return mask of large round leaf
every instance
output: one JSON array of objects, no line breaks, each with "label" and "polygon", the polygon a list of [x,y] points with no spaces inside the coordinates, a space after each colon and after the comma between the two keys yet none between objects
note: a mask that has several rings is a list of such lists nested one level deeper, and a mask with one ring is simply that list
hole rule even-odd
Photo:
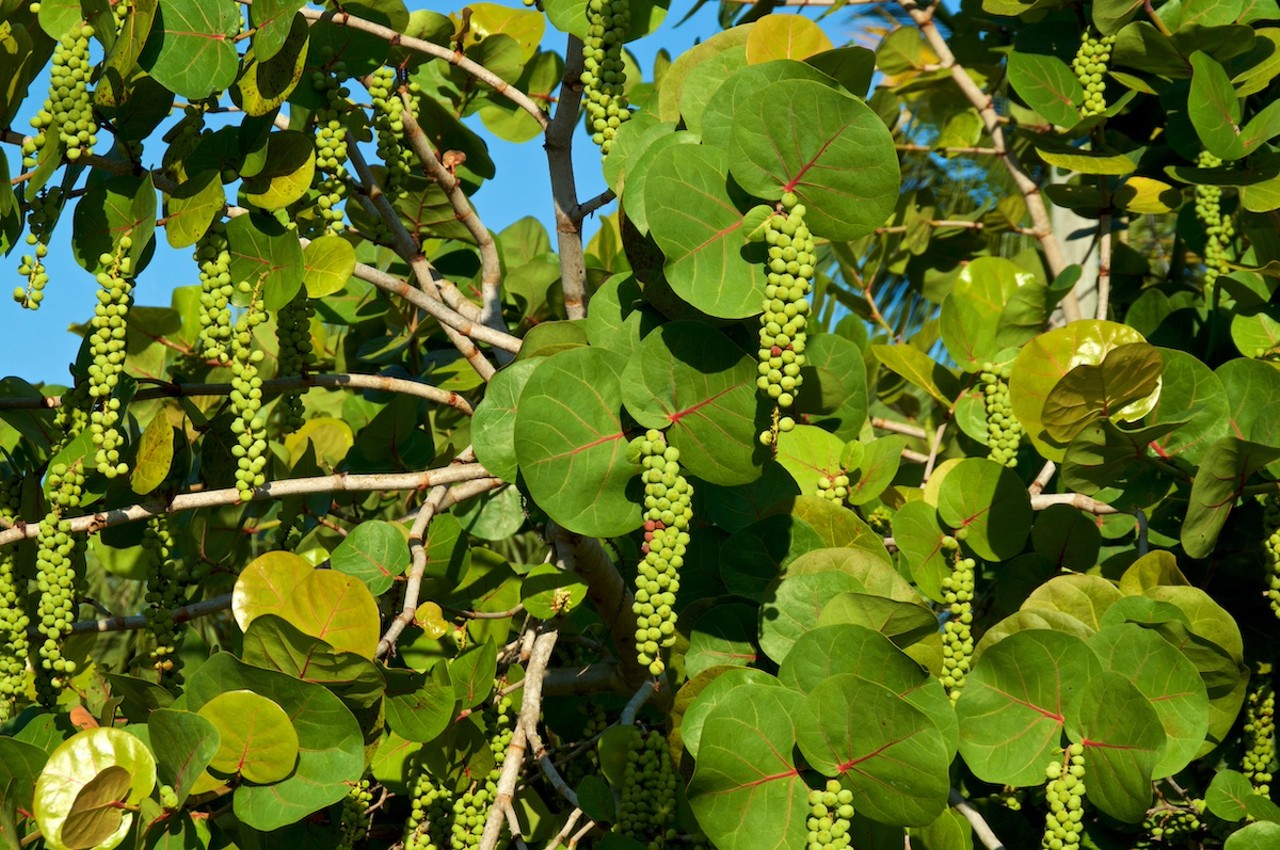
[{"label": "large round leaf", "polygon": [[265,614],[275,614],[288,621],[304,633],[323,640],[339,651],[348,651],[372,658],[380,638],[380,619],[376,601],[363,581],[335,570],[317,570],[299,556],[277,550],[258,557],[242,571],[233,590],[232,611],[241,629],[246,631],[253,619]]},{"label": "large round leaf", "polygon": [[942,480],[938,498],[938,514],[942,521],[958,532],[963,529],[965,543],[981,558],[993,561],[1005,560],[1021,552],[1032,524],[1033,514],[1025,485],[1013,470],[984,458],[970,458],[960,461]]},{"label": "large round leaf", "polygon": [[251,782],[262,784],[274,783],[286,777],[294,768],[298,753],[298,736],[288,716],[279,705],[251,691],[241,690],[221,693],[203,705],[198,714],[211,722],[220,734],[220,745],[209,764],[212,769],[225,774],[238,775]]},{"label": "large round leaf", "polygon": [[1065,706],[1088,681],[1102,673],[1101,664],[1083,640],[1064,633],[1046,630],[1018,631],[987,649],[969,676],[956,708],[960,726],[960,752],[975,775],[987,782],[1017,786],[1043,785],[1045,767],[1061,744]]},{"label": "large round leaf", "polygon": [[290,302],[301,288],[304,274],[304,255],[298,235],[267,215],[254,213],[233,218],[225,225],[231,259],[230,273],[234,281],[248,283],[252,289],[260,289],[263,303],[268,309],[276,310]]},{"label": "large round leaf", "polygon": [[944,600],[942,580],[952,574],[951,556],[943,544],[945,534],[939,525],[936,508],[920,499],[904,505],[896,511],[892,519],[892,530],[896,546],[905,558],[910,569],[910,574],[922,594],[939,603]]},{"label": "large round leaf", "polygon": [[356,578],[364,583],[373,595],[380,595],[390,589],[396,577],[401,576],[409,565],[410,558],[405,536],[399,528],[387,522],[376,520],[369,520],[354,527],[331,554],[331,561],[333,569]]},{"label": "large round leaf", "polygon": [[54,850],[110,849],[120,844],[128,833],[133,819],[132,810],[106,805],[117,801],[135,807],[151,793],[156,781],[156,764],[150,752],[140,739],[123,730],[110,727],[98,727],[82,731],[60,744],[52,753],[36,781],[34,797],[35,817],[46,845]]},{"label": "large round leaf", "polygon": [[764,257],[758,246],[748,241],[742,215],[729,197],[728,186],[729,156],[722,150],[700,145],[673,145],[656,153],[643,184],[644,206],[652,236],[666,257],[665,274],[670,287],[685,301],[708,315],[731,319],[743,318],[761,312],[764,295]]},{"label": "large round leaf", "polygon": [[241,11],[233,0],[161,0],[151,34],[139,60],[140,66],[165,87],[183,97],[193,101],[205,98],[215,91],[226,89],[234,81],[238,66],[238,56],[232,36],[236,34],[242,22]]},{"label": "large round leaf", "polygon": [[1199,465],[1207,449],[1215,440],[1228,434],[1230,426],[1230,409],[1226,389],[1221,379],[1195,356],[1175,349],[1159,349],[1164,362],[1163,384],[1158,402],[1146,419],[1149,426],[1177,423],[1167,434],[1152,442],[1152,448],[1165,458],[1180,458],[1193,465]]},{"label": "large round leaf", "polygon": [[[495,374],[486,386],[484,399],[476,408],[471,422],[473,445],[478,459],[495,476],[509,482],[516,481],[517,465],[513,439],[517,402],[533,370],[542,362],[542,357],[513,362]],[[593,316],[595,304],[593,300]]]},{"label": "large round leaf", "polygon": [[841,674],[822,682],[806,696],[798,728],[798,745],[808,763],[825,776],[841,776],[855,792],[854,810],[883,823],[902,826],[923,826],[933,821],[946,807],[950,786],[948,767],[951,759],[944,738],[932,719],[894,691],[860,676]]},{"label": "large round leaf", "polygon": [[[1043,323],[1043,313],[1035,317],[1037,321],[1029,327],[1019,324],[1019,310],[1024,299],[1015,300],[1015,296],[1025,286],[1032,292],[1038,285],[1034,276],[1009,260],[996,257],[979,257],[962,268],[950,292],[944,300],[939,318],[942,338],[954,360],[968,372],[978,372],[986,362],[995,360],[1001,351],[1018,346],[1036,334]],[[1006,314],[1012,307],[1013,315],[1006,320]]]},{"label": "large round leaf", "polygon": [[[877,115],[861,101],[819,82],[804,80],[781,80],[762,89],[736,116],[731,159],[734,178],[750,193],[768,199],[779,199],[787,190],[796,193],[807,208],[806,222],[816,236],[845,242],[866,235],[882,225],[897,201],[900,182],[898,159],[891,134]],[[778,104],[804,104],[803,109],[780,109]]]},{"label": "large round leaf", "polygon": [[808,790],[792,760],[804,696],[782,687],[745,687],[732,690],[705,718],[695,770],[687,792],[690,805],[703,831],[719,850],[792,850],[805,842]]},{"label": "large round leaf", "polygon": [[737,71],[714,90],[702,113],[701,137],[706,145],[725,150],[730,148],[737,116],[741,108],[759,96],[760,91],[772,83],[784,79],[803,79],[830,85],[831,79],[808,63],[786,59],[778,59],[748,66]]},{"label": "large round leaf", "polygon": [[785,575],[766,591],[759,610],[760,645],[765,654],[778,663],[782,663],[791,651],[796,641],[816,625],[820,614],[830,601],[846,591],[860,590],[863,586],[854,577],[836,570],[795,575]]},{"label": "large round leaf", "polygon": [[[701,688],[684,710],[680,730],[685,748],[696,758],[699,754],[702,731],[705,722],[715,708],[727,699],[730,693],[739,688],[779,687],[779,680],[763,671],[752,668],[721,668],[717,676],[708,671],[704,676],[711,676],[710,680],[701,684]],[[681,696],[677,695],[677,704],[682,703]],[[679,693],[684,694],[685,687]]]},{"label": "large round leaf", "polygon": [[1089,800],[1104,813],[1125,822],[1136,823],[1141,821],[1151,803],[1153,771],[1165,748],[1165,735],[1157,711],[1139,689],[1123,674],[1116,672],[1100,672],[1089,679],[1068,705],[1066,716],[1067,732],[1071,739],[1084,744],[1086,761],[1086,782]]},{"label": "large round leaf", "polygon": [[187,707],[196,712],[219,695],[229,691],[250,690],[278,705],[291,721],[298,738],[298,755],[295,769],[286,779],[266,786],[243,784],[236,789],[232,807],[240,821],[261,831],[272,830],[294,823],[344,798],[364,770],[364,740],[359,724],[337,696],[320,686],[303,682],[285,674],[250,667],[225,652],[216,654],[198,668],[186,686]]},{"label": "large round leaf", "polygon": [[667,429],[667,442],[680,451],[680,462],[688,473],[712,483],[729,486],[755,481],[769,452],[758,444],[758,397],[754,360],[713,327],[692,320],[666,323],[643,340],[623,375],[623,396],[628,411],[643,427]]},{"label": "large round leaf", "polygon": [[1206,688],[1195,667],[1186,657],[1155,632],[1137,625],[1128,623],[1103,629],[1087,641],[1101,661],[1104,669],[1126,675],[1154,708],[1166,735],[1166,742],[1162,755],[1153,768],[1153,777],[1157,779],[1174,775],[1188,765],[1197,755],[1209,730],[1209,701]]},{"label": "large round leaf", "polygon": [[147,726],[151,744],[157,755],[157,772],[160,780],[172,788],[179,803],[185,800],[219,749],[220,739],[218,731],[209,720],[193,712],[163,708],[151,711],[147,717]]},{"label": "large round leaf", "polygon": [[[1103,362],[1108,353],[1124,345],[1146,342],[1141,334],[1126,325],[1100,320],[1082,320],[1043,334],[1031,340],[1023,347],[1015,361],[1010,379],[1010,398],[1013,411],[1038,451],[1049,460],[1062,461],[1067,444],[1054,439],[1048,431],[1044,418],[1046,402],[1054,388],[1071,370],[1081,365],[1097,366]],[[1155,406],[1160,393],[1158,385],[1150,394],[1109,413],[1109,418],[1132,421],[1145,415]]]},{"label": "large round leaf", "polygon": [[621,421],[623,358],[616,353],[590,346],[562,351],[541,362],[528,379],[517,405],[514,438],[519,467],[532,498],[554,520],[569,530],[587,536],[610,537],[623,535],[640,525],[641,511],[627,498],[626,487],[639,468],[626,460],[626,440]]}]

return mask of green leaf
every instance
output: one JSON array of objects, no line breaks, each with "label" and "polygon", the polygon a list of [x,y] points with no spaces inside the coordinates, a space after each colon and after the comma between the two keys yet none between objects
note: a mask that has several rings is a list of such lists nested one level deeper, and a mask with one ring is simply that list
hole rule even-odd
[{"label": "green leaf", "polygon": [[1040,332],[1043,324],[1043,285],[1037,285],[1033,277],[1008,260],[995,257],[978,257],[962,269],[943,303],[940,318],[940,331],[948,352],[966,372],[976,372],[1006,349],[1017,347]]},{"label": "green leaf", "polygon": [[969,458],[961,461],[943,477],[938,497],[938,515],[944,523],[953,529],[965,531],[964,543],[981,558],[992,561],[1006,560],[1021,552],[1031,527],[1033,514],[1025,485],[1013,470],[984,458]]},{"label": "green leaf", "polygon": [[99,259],[104,254],[116,255],[122,237],[129,236],[133,244],[126,254],[132,261],[132,270],[135,275],[145,266],[145,249],[155,233],[156,195],[150,176],[119,175],[92,185],[75,209],[72,248],[77,262],[93,275],[107,268]]},{"label": "green leaf", "polygon": [[277,310],[292,300],[300,288],[304,272],[303,252],[297,234],[288,230],[276,220],[261,214],[239,215],[227,222],[226,231],[231,256],[230,271],[233,281],[246,282],[253,288],[261,287],[263,303],[268,310]]},{"label": "green leaf", "polygon": [[626,460],[626,439],[621,422],[623,358],[610,351],[585,346],[561,352],[537,364],[518,400],[514,431],[514,444],[520,468],[533,500],[556,521],[571,531],[590,536],[620,536],[639,526],[642,514],[626,496],[626,485],[640,468]]},{"label": "green leaf", "polygon": [[835,47],[816,22],[802,16],[777,14],[769,14],[756,21],[752,27],[746,42],[747,61],[751,64],[759,64],[773,60],[785,59],[802,60]]},{"label": "green leaf", "polygon": [[253,30],[252,46],[254,54],[261,60],[269,59],[282,49],[290,34],[295,17],[295,12],[305,5],[304,0],[264,0],[254,3],[249,10],[249,23]]},{"label": "green leaf", "polygon": [[952,571],[950,555],[943,546],[944,532],[939,524],[936,508],[921,499],[903,505],[893,516],[892,529],[896,545],[905,557],[910,568],[910,576],[924,595],[936,602],[944,601],[942,580],[950,576]]},{"label": "green leaf", "polygon": [[732,143],[736,114],[768,85],[782,79],[796,79],[809,80],[829,85],[830,81],[821,71],[806,63],[784,59],[749,65],[739,69],[712,91],[701,114],[701,136],[704,144],[727,151]]},{"label": "green leaf", "polygon": [[1209,812],[1215,816],[1231,823],[1236,823],[1248,817],[1255,817],[1260,820],[1277,821],[1277,816],[1280,812],[1270,800],[1256,793],[1249,779],[1243,774],[1237,771],[1228,769],[1218,769],[1204,795],[1204,803]]},{"label": "green leaf", "polygon": [[1227,73],[1219,63],[1202,51],[1197,50],[1189,56],[1193,71],[1188,102],[1188,114],[1199,138],[1207,150],[1224,161],[1231,161],[1242,158],[1246,153],[1240,130],[1241,107]]},{"label": "green leaf", "polygon": [[530,614],[541,619],[550,620],[569,613],[577,608],[586,598],[588,589],[575,572],[562,569],[554,564],[541,564],[526,573],[520,589],[522,603]]},{"label": "green leaf", "polygon": [[727,185],[729,157],[724,151],[704,146],[673,145],[656,152],[643,181],[644,209],[654,239],[666,257],[665,274],[673,290],[685,301],[708,315],[730,319],[742,318],[760,313],[764,290],[763,256],[756,245],[750,245],[742,225],[742,216],[730,198]]},{"label": "green leaf", "polygon": [[1040,629],[1017,632],[990,646],[976,663],[955,706],[960,725],[960,753],[975,775],[987,782],[1023,787],[1043,785],[1045,768],[1061,744],[1065,708],[1079,690],[1102,672],[1101,664],[1081,639],[1061,632]]},{"label": "green leaf", "polygon": [[1163,360],[1158,350],[1145,343],[1129,343],[1109,351],[1099,365],[1083,364],[1074,367],[1055,384],[1046,397],[1041,417],[1050,438],[1061,443],[1069,443],[1085,426],[1099,419],[1108,419],[1127,406],[1159,391]]},{"label": "green leaf", "polygon": [[374,596],[380,596],[392,587],[396,577],[402,575],[409,565],[410,560],[406,538],[399,528],[387,522],[376,520],[368,520],[354,527],[331,554],[332,568],[361,580]]},{"label": "green leaf", "polygon": [[254,50],[246,58],[245,67],[231,92],[232,98],[248,115],[257,117],[269,115],[284,103],[295,90],[304,75],[308,57],[310,28],[303,17],[293,17],[287,39],[279,50],[268,57],[258,55],[256,37]]},{"label": "green leaf", "polygon": [[303,281],[308,297],[314,299],[323,298],[341,291],[347,284],[355,270],[356,260],[355,250],[347,240],[337,236],[322,236],[313,240],[303,248]]},{"label": "green leaf", "polygon": [[219,749],[220,737],[217,729],[209,719],[193,712],[166,708],[153,710],[147,717],[147,726],[151,744],[157,755],[157,772],[161,782],[173,788],[180,806],[185,801]]},{"label": "green leaf", "polygon": [[[876,114],[866,104],[821,83],[804,80],[783,80],[765,87],[743,110],[736,123],[730,160],[734,178],[750,193],[773,201],[789,190],[797,194],[807,209],[805,221],[816,236],[841,241],[856,239],[881,226],[892,211],[900,183],[898,160],[891,135]],[[806,111],[777,110],[776,104],[806,103]]]},{"label": "green leaf", "polygon": [[447,728],[454,715],[457,704],[455,692],[451,683],[436,681],[434,676],[403,670],[388,670],[388,680],[386,710],[388,724],[395,733],[410,741],[427,742],[434,740]]},{"label": "green leaf", "polygon": [[298,753],[295,771],[282,781],[267,786],[241,785],[235,791],[232,808],[240,822],[263,831],[284,827],[344,798],[364,771],[363,736],[353,715],[334,694],[322,687],[303,682],[283,674],[247,666],[225,651],[206,660],[189,678],[186,689],[187,708],[196,711],[223,692],[247,689],[277,704],[292,722],[298,738]]},{"label": "green leaf", "polygon": [[1215,372],[1226,391],[1229,411],[1228,421],[1229,431],[1224,431],[1222,437],[1231,434],[1257,443],[1270,444],[1276,442],[1276,434],[1280,432],[1280,371],[1269,364],[1254,359],[1238,358],[1223,363]]},{"label": "green leaf", "polygon": [[270,784],[285,778],[293,771],[298,755],[298,736],[288,715],[276,703],[249,690],[223,692],[205,703],[197,713],[213,724],[220,737],[219,748],[210,762],[210,767],[218,772],[240,777],[255,784]]},{"label": "green leaf", "polygon": [[88,848],[106,844],[120,828],[123,818],[119,802],[128,796],[131,778],[128,771],[118,765],[106,768],[81,788],[63,825],[60,839],[72,848]]},{"label": "green leaf", "polygon": [[172,465],[174,454],[174,428],[169,422],[167,412],[162,408],[156,414],[143,432],[131,473],[130,482],[133,491],[141,496],[151,492],[167,478]]},{"label": "green leaf", "polygon": [[1165,735],[1157,711],[1139,689],[1123,674],[1116,672],[1101,672],[1091,676],[1067,706],[1066,719],[1068,737],[1085,745],[1088,797],[1101,812],[1125,822],[1136,823],[1143,819],[1152,801],[1152,773],[1165,748]]},{"label": "green leaf", "polygon": [[756,643],[758,610],[755,606],[740,603],[716,605],[696,618],[689,628],[689,646],[685,654],[685,673],[691,679],[708,670],[722,666],[744,666],[757,662],[760,653]]},{"label": "green leaf", "polygon": [[730,692],[739,688],[752,688],[779,687],[778,679],[756,668],[721,666],[700,673],[681,688],[676,697],[676,709],[683,711],[680,729],[681,738],[688,752],[696,758],[699,752],[703,725],[712,710],[727,698]]},{"label": "green leaf", "polygon": [[1132,623],[1104,628],[1087,641],[1101,661],[1104,669],[1125,675],[1152,705],[1165,732],[1166,742],[1159,759],[1152,768],[1153,777],[1158,779],[1178,773],[1196,757],[1208,732],[1209,699],[1207,691],[1194,665],[1155,632]]},{"label": "green leaf", "polygon": [[1075,126],[1080,120],[1079,105],[1084,101],[1084,90],[1072,70],[1059,57],[1015,50],[1009,54],[1007,69],[1009,81],[1019,96],[1033,109],[1052,124],[1067,128]]},{"label": "green leaf", "polygon": [[622,375],[623,399],[628,412],[645,428],[667,428],[667,442],[680,451],[680,462],[689,474],[715,484],[730,486],[755,480],[768,453],[756,438],[763,418],[759,411],[755,360],[718,331],[701,322],[677,321],[664,324],[644,339]]},{"label": "green leaf", "polygon": [[[1044,422],[1044,410],[1048,396],[1061,379],[1074,368],[1083,364],[1098,366],[1110,351],[1127,344],[1146,341],[1137,331],[1125,325],[1101,320],[1082,320],[1037,336],[1023,347],[1015,360],[1010,380],[1010,399],[1014,414],[1026,429],[1026,433],[1040,454],[1048,460],[1061,461],[1065,454],[1065,445],[1050,436]],[[1132,421],[1146,415],[1155,405],[1159,396],[1159,390],[1111,414],[1111,420]]]},{"label": "green leaf", "polygon": [[472,420],[472,439],[478,459],[495,476],[512,483],[516,480],[517,466],[513,438],[516,416],[517,402],[530,376],[542,359],[537,358],[529,360],[519,360],[498,371],[486,386],[484,399],[476,408]]},{"label": "green leaf", "polygon": [[280,672],[298,680],[323,686],[339,697],[358,719],[365,720],[367,711],[377,708],[386,688],[378,666],[368,659],[351,652],[340,652],[324,641],[304,633],[282,618],[272,614],[265,614],[254,619],[244,634],[243,662],[262,669]]},{"label": "green leaf", "polygon": [[366,658],[372,658],[380,637],[380,620],[376,601],[365,585],[357,579],[334,570],[317,570],[299,556],[283,551],[273,551],[260,556],[243,569],[235,584],[232,600],[232,610],[240,629],[247,630],[254,619],[265,614],[276,614],[307,634],[325,641],[337,650],[353,652]]},{"label": "green leaf", "polygon": [[[1149,443],[1162,457],[1180,458],[1195,466],[1200,464],[1209,446],[1217,439],[1227,435],[1231,424],[1227,393],[1221,379],[1196,357],[1175,349],[1159,349],[1164,362],[1162,385],[1159,399],[1146,420],[1150,426],[1178,423],[1166,433]],[[1223,367],[1240,361],[1229,361]]]},{"label": "green leaf", "polygon": [[1224,850],[1267,850],[1275,845],[1280,839],[1280,824],[1266,821],[1261,821],[1250,825],[1230,835],[1224,845]]},{"label": "green leaf", "polygon": [[141,67],[168,89],[189,100],[198,100],[229,87],[235,79],[238,66],[238,56],[232,38],[237,32],[242,20],[240,9],[234,0],[160,0],[158,13],[145,48],[139,58]]},{"label": "green leaf", "polygon": [[497,646],[490,641],[478,646],[474,646],[449,662],[448,669],[455,695],[464,709],[473,708],[481,704],[492,693],[497,661]]},{"label": "green leaf", "polygon": [[1218,536],[1230,512],[1252,476],[1280,457],[1280,449],[1245,441],[1231,436],[1216,440],[1205,454],[1192,486],[1189,503],[1181,530],[1181,541],[1188,556],[1195,558],[1206,558],[1213,552]]},{"label": "green leaf", "polygon": [[881,684],[897,693],[905,693],[919,686],[930,677],[925,671],[882,633],[864,626],[844,623],[813,628],[797,639],[779,667],[778,679],[786,686],[808,693],[830,678],[844,674],[854,674]]},{"label": "green leaf", "polygon": [[1143,0],[1095,0],[1092,6],[1091,15],[1094,25],[1103,36],[1115,34],[1136,15],[1143,5]]},{"label": "green leaf", "polygon": [[218,171],[206,170],[194,174],[178,185],[172,194],[166,196],[166,216],[165,235],[171,248],[178,249],[193,246],[207,230],[226,204],[225,192]]},{"label": "green leaf", "polygon": [[[85,836],[63,835],[69,820],[76,810],[77,798],[103,772],[112,771],[104,785],[127,805],[136,806],[151,793],[156,781],[156,764],[145,743],[125,730],[108,727],[98,727],[82,731],[63,742],[53,751],[36,782],[34,796],[35,819],[47,846],[56,850],[80,850],[83,846],[76,839]],[[113,833],[98,838],[92,846],[97,850],[111,850],[124,840],[132,824],[133,812],[118,808],[120,818]],[[125,772],[128,781],[120,782],[114,768]]]},{"label": "green leaf", "polygon": [[816,493],[818,480],[823,477],[833,478],[847,471],[842,464],[846,443],[825,429],[808,425],[797,425],[792,431],[779,433],[776,461],[792,476],[802,493]]},{"label": "green leaf", "polygon": [[824,681],[807,694],[797,726],[797,743],[808,764],[824,775],[839,777],[853,789],[855,810],[879,822],[900,826],[923,826],[933,821],[947,806],[950,783],[947,770],[950,758],[943,735],[927,715],[894,691],[860,676],[839,674]]},{"label": "green leaf", "polygon": [[245,178],[242,186],[246,197],[253,205],[268,211],[282,210],[306,195],[310,188],[315,171],[315,143],[309,134],[294,130],[269,133],[266,143],[265,163],[253,176]]},{"label": "green leaf", "polygon": [[760,648],[775,662],[782,663],[791,651],[796,641],[816,626],[820,614],[830,601],[846,591],[862,590],[862,584],[853,577],[841,572],[830,571],[796,575],[784,575],[766,591],[758,612],[759,622]]},{"label": "green leaf", "polygon": [[954,375],[924,352],[912,345],[889,345],[877,344],[870,347],[877,359],[889,369],[925,391],[943,405],[950,406],[951,402],[948,391],[952,389],[955,382]]},{"label": "green leaf", "polygon": [[790,756],[796,741],[804,697],[789,689],[773,687],[742,687],[731,690],[707,715],[702,726],[697,761],[686,795],[701,828],[719,850],[789,850],[805,842],[808,790]]},{"label": "green leaf", "polygon": [[817,620],[817,625],[853,624],[872,628],[886,635],[897,645],[904,648],[938,634],[938,622],[936,614],[930,609],[919,603],[888,599],[877,595],[857,592],[844,592],[832,598],[822,611]]},{"label": "green leaf", "polygon": [[20,807],[28,811],[32,809],[35,783],[48,759],[48,753],[39,747],[12,737],[0,737],[0,789],[7,789],[6,793]]},{"label": "green leaf", "polygon": [[132,89],[126,84],[136,71],[137,61],[144,48],[154,22],[158,6],[157,0],[136,0],[129,7],[114,43],[107,52],[100,80],[94,91],[95,103],[104,106],[120,106],[132,95]]}]

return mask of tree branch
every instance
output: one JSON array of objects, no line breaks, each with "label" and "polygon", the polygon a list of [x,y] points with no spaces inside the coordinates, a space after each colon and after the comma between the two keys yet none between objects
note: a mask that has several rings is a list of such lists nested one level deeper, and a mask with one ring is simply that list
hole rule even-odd
[{"label": "tree branch", "polygon": [[951,789],[949,804],[968,820],[973,829],[975,835],[987,850],[1005,850],[1004,846],[980,813],[970,805],[968,801],[956,790]]},{"label": "tree branch", "polygon": [[383,39],[394,45],[406,48],[448,62],[496,91],[533,117],[544,130],[548,124],[548,119],[542,109],[525,93],[503,80],[499,76],[460,52],[423,40],[408,36],[393,29],[347,13],[333,10],[319,10],[303,7],[299,13],[310,22],[324,20],[334,25],[341,26],[367,33]]},{"label": "tree branch", "polygon": [[502,318],[501,303],[501,266],[497,247],[490,232],[483,224],[453,171],[445,167],[431,147],[414,114],[413,99],[403,86],[398,93],[405,107],[401,117],[404,129],[404,135],[430,177],[445,193],[454,211],[455,218],[463,224],[476,242],[481,261],[481,283],[482,295],[481,322],[494,330],[505,334],[509,332]]},{"label": "tree branch", "polygon": [[1080,493],[1062,493],[1064,494],[1036,495],[1031,497],[1032,510],[1041,511],[1055,505],[1067,505],[1095,515],[1106,515],[1122,513],[1118,509]]},{"label": "tree branch", "polygon": [[570,35],[567,42],[564,71],[555,116],[546,130],[544,146],[548,162],[554,205],[556,231],[560,262],[564,305],[568,319],[585,318],[589,296],[586,287],[586,274],[581,231],[582,214],[578,202],[572,159],[573,134],[577,124],[583,87],[579,79],[584,68],[583,45],[578,37]]},{"label": "tree branch", "polygon": [[[420,472],[363,474],[338,473],[333,475],[273,481],[255,489],[247,501],[275,500],[295,495],[332,492],[401,491],[419,490],[440,485],[474,481],[494,481],[488,471],[478,463],[456,463]],[[236,487],[179,494],[169,501],[159,498],[130,506],[69,518],[71,532],[95,533],[106,527],[132,522],[155,516],[208,507],[237,504],[242,501]],[[0,546],[38,537],[38,523],[24,523],[0,532]]]},{"label": "tree branch", "polygon": [[[95,620],[81,621],[74,623],[69,634],[112,632],[137,630],[147,628],[149,624],[147,615],[114,615]],[[172,614],[175,625],[213,614],[231,608],[232,594],[225,594],[199,602],[173,609]],[[29,627],[28,632],[33,637],[40,634],[35,625]]]},{"label": "tree branch", "polygon": [[634,599],[614,564],[606,554],[598,540],[577,535],[552,522],[548,522],[546,535],[563,569],[577,573],[587,586],[587,593],[601,618],[608,626],[618,654],[619,674],[629,693],[651,677],[647,669],[640,665],[635,642],[635,621],[632,607]]},{"label": "tree branch", "polygon": [[527,730],[535,726],[541,714],[543,680],[557,637],[557,632],[552,630],[539,635],[535,641],[527,666],[521,709],[497,784],[493,806],[492,804],[477,850],[495,850],[500,837],[505,809],[511,808],[517,781],[523,765]]},{"label": "tree branch", "polygon": [[[1024,198],[1034,226],[1033,234],[1039,243],[1052,277],[1056,278],[1067,266],[1065,255],[1054,231],[1038,185],[1028,176],[1015,151],[1007,145],[1002,127],[991,96],[983,92],[964,67],[960,64],[933,20],[934,4],[923,7],[914,0],[897,0],[902,8],[908,13],[939,59],[939,66],[948,70],[960,90],[980,114],[996,155],[1004,164]],[[1078,300],[1072,292],[1061,303],[1068,322],[1081,318]]]},{"label": "tree branch", "polygon": [[[397,393],[421,398],[453,407],[468,415],[473,412],[470,403],[460,395],[418,381],[388,376],[344,373],[314,374],[266,380],[261,383],[264,396],[312,387],[331,389],[347,388]],[[168,382],[162,381],[141,388],[133,397],[133,401],[196,396],[227,396],[232,388],[232,384]],[[50,396],[40,399],[16,398],[0,398],[0,410],[13,409],[55,409],[61,406],[62,396]]]}]

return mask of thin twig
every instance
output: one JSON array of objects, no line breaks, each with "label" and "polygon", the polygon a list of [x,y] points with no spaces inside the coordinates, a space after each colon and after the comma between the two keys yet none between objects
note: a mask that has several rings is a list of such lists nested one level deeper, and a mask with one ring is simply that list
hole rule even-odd
[{"label": "thin twig", "polygon": [[565,824],[544,850],[557,850],[573,831],[576,825],[583,814],[581,808],[575,808],[570,814]]},{"label": "thin twig", "polygon": [[1039,495],[1031,497],[1031,508],[1039,512],[1055,505],[1067,505],[1095,515],[1107,515],[1121,513],[1118,509],[1080,493],[1065,493],[1061,494]]},{"label": "thin twig", "polygon": [[406,48],[448,62],[496,91],[533,117],[543,129],[547,128],[548,120],[541,107],[525,93],[501,79],[498,75],[468,57],[464,53],[420,39],[408,36],[393,29],[342,11],[302,8],[299,13],[310,22],[325,20],[332,24],[345,27],[379,37],[394,45]]},{"label": "thin twig", "polygon": [[1028,488],[1030,496],[1034,497],[1039,496],[1052,478],[1057,468],[1053,461],[1046,461],[1042,468]]},{"label": "thin twig", "polygon": [[971,806],[967,800],[953,788],[950,792],[950,805],[969,821],[975,835],[987,850],[1004,850],[1003,844],[979,812]]},{"label": "thin twig", "polygon": [[1099,265],[1097,283],[1097,305],[1095,317],[1099,320],[1105,320],[1108,314],[1111,283],[1111,270],[1113,237],[1111,223],[1111,215],[1107,213],[1101,213],[1099,223]]},{"label": "thin twig", "polygon": [[873,417],[871,421],[872,427],[882,430],[900,434],[922,440],[926,440],[928,436],[926,432],[923,428],[878,417]]},{"label": "thin twig", "polygon": [[657,679],[652,679],[645,682],[638,688],[621,713],[619,721],[620,725],[633,725],[638,712],[648,700],[657,691]]},{"label": "thin twig", "polygon": [[936,429],[923,472],[921,488],[927,483],[933,472],[934,468],[947,426],[947,421],[943,421]]},{"label": "thin twig", "polygon": [[[140,630],[149,627],[149,615],[138,615],[116,615],[94,620],[80,621],[73,624],[69,633],[74,634]],[[226,594],[174,609],[171,613],[173,624],[179,624],[229,609],[231,605],[231,594]],[[39,634],[36,625],[27,630],[33,637]]]}]

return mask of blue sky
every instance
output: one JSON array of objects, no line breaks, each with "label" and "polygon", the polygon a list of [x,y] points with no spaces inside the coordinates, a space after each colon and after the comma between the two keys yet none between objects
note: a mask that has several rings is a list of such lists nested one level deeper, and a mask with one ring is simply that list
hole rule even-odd
[{"label": "blue sky", "polygon": [[[70,253],[71,216],[65,214],[55,233],[46,263],[51,276],[39,311],[22,310],[7,293],[25,281],[16,271],[22,255],[32,250],[23,242],[8,256],[0,259],[0,376],[13,374],[33,382],[65,383],[80,340],[66,330],[70,324],[85,321],[91,314],[97,286],[94,277],[76,265]],[[473,200],[485,225],[495,232],[524,216],[533,215],[549,226],[552,212],[550,186],[540,138],[521,145],[506,143],[486,135],[498,175],[482,187]],[[673,10],[657,33],[628,46],[648,76],[657,50],[665,47],[674,57],[718,31],[716,2],[709,3],[681,27],[674,26],[691,4],[676,0]],[[155,257],[136,282],[136,304],[168,307],[173,287],[199,283],[190,250],[172,251],[159,232]],[[575,166],[579,197],[585,200],[606,189],[601,176],[599,154],[581,129],[575,137]],[[29,117],[42,100],[48,81],[47,72],[32,85],[30,96],[12,127],[29,133]],[[841,16],[834,16],[822,22],[837,45],[848,40],[840,35]],[[21,153],[15,146],[4,146],[12,173],[21,172]],[[544,47],[563,50],[565,36],[549,27]],[[462,5],[441,3],[418,4],[408,0],[410,8],[427,7],[446,13]],[[157,161],[163,150],[158,141],[163,127],[147,151],[148,162]],[[478,120],[473,119],[472,126],[484,134]],[[595,225],[588,221],[588,236]]]}]

